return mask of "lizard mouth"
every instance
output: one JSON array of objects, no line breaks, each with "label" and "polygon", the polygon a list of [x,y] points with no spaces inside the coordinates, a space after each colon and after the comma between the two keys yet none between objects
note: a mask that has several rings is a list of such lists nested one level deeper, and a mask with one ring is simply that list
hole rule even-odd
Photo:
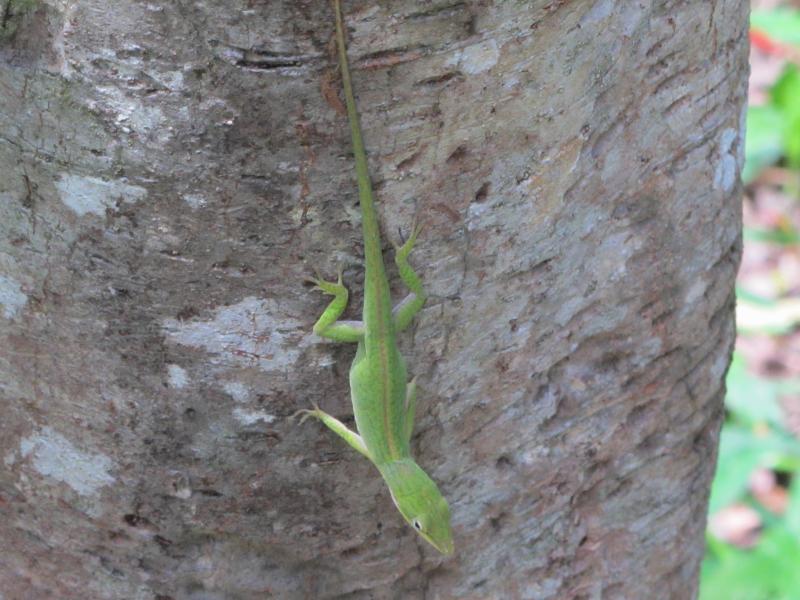
[{"label": "lizard mouth", "polygon": [[443,544],[433,544],[438,551],[444,555],[448,556],[454,554],[454,544],[452,540],[450,540]]},{"label": "lizard mouth", "polygon": [[447,540],[443,542],[437,542],[425,535],[420,532],[423,538],[435,548],[442,554],[448,556],[454,554],[454,543],[452,539]]},{"label": "lizard mouth", "polygon": [[442,554],[447,555],[452,555],[454,552],[454,544],[452,540],[443,545],[436,547]]}]

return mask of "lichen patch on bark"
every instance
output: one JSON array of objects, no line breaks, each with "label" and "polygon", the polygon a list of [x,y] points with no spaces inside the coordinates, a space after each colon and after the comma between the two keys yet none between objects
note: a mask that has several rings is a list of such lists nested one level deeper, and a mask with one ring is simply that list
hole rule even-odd
[{"label": "lichen patch on bark", "polygon": [[114,484],[116,480],[111,471],[115,468],[112,460],[107,456],[82,450],[71,441],[51,428],[43,427],[42,429],[22,439],[19,446],[21,458],[30,458],[32,467],[40,474],[58,481],[65,483],[80,495],[95,495],[104,487]]},{"label": "lichen patch on bark", "polygon": [[0,306],[2,306],[2,314],[5,319],[11,319],[16,317],[28,302],[28,296],[23,292],[21,284],[8,276],[0,275]]},{"label": "lichen patch on bark", "polygon": [[96,177],[62,173],[55,183],[63,203],[79,216],[90,214],[104,216],[106,211],[121,208],[121,203],[134,203],[147,198],[147,190],[140,186],[132,185],[123,181],[108,181]]},{"label": "lichen patch on bark", "polygon": [[254,297],[249,297],[234,305],[219,307],[211,320],[195,319],[188,321],[165,319],[162,326],[168,339],[182,345],[203,348],[213,355],[211,362],[220,366],[229,365],[255,366],[266,371],[281,371],[293,364],[300,352],[301,346],[308,345],[308,337],[302,329],[302,322],[284,316],[277,302]]}]

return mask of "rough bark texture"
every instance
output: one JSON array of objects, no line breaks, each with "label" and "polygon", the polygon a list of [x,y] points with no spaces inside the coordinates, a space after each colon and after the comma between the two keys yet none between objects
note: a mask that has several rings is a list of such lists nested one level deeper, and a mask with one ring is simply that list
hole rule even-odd
[{"label": "rough bark texture", "polygon": [[344,264],[355,316],[360,308],[361,240],[346,120],[339,114],[330,5],[323,0],[119,0],[6,1],[0,55],[0,401],[0,540],[0,587],[3,599],[491,598],[691,598],[695,593],[733,326],[733,283],[739,255],[739,205],[748,4],[743,0],[347,1],[354,75],[386,239],[417,217],[426,227],[413,258],[432,296],[403,348],[422,388],[414,448],[453,505],[457,555],[445,560],[423,545],[400,518],[374,468],[317,424],[293,425],[287,416],[315,401],[338,416],[350,415],[346,373],[355,348],[319,342],[309,330],[327,300],[300,283],[316,267],[329,276]]}]

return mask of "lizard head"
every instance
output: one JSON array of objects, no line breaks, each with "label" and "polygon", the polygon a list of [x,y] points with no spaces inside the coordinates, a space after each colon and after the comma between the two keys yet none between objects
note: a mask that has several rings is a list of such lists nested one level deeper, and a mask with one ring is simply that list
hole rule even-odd
[{"label": "lizard head", "polygon": [[440,552],[447,555],[453,553],[454,549],[451,527],[451,518],[449,506],[433,480],[411,459],[403,459],[381,466],[380,470],[391,492],[393,501],[404,518],[419,534],[423,538]]}]

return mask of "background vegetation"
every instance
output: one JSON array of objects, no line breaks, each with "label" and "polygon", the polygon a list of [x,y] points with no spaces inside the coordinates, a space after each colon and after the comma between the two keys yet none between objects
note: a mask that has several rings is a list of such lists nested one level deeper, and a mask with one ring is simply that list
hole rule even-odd
[{"label": "background vegetation", "polygon": [[727,377],[726,420],[722,431],[717,471],[712,489],[706,556],[702,571],[700,600],[800,600],[800,327],[800,79],[800,2],[754,1],[751,19],[751,79],[743,178],[748,189],[744,200],[745,250],[737,288],[737,325],[739,332],[733,363]]}]

